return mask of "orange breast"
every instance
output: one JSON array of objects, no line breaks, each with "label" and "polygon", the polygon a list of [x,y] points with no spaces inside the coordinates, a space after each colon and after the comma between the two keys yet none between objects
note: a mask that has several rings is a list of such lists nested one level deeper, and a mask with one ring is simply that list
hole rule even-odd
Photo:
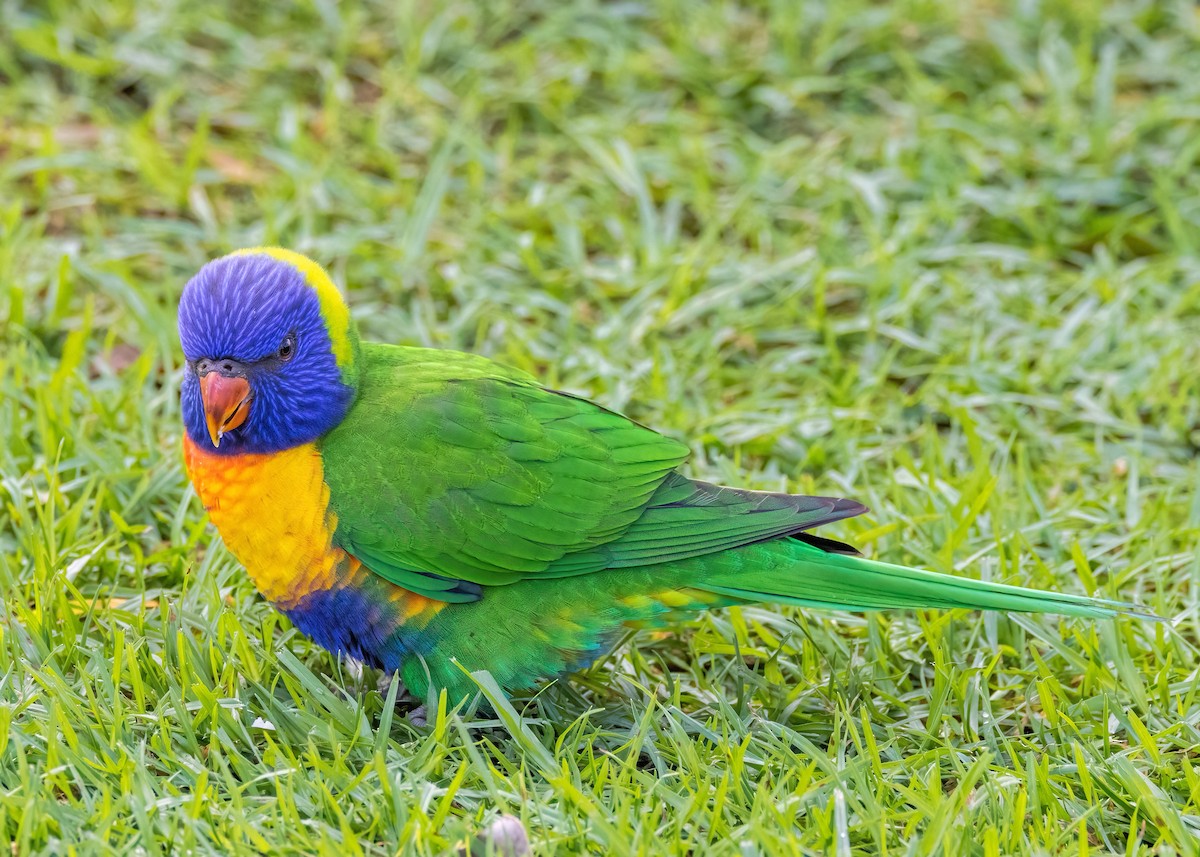
[{"label": "orange breast", "polygon": [[246,568],[263,596],[285,609],[312,592],[332,588],[343,575],[357,571],[359,562],[331,543],[337,520],[329,508],[329,490],[324,480],[322,458],[312,444],[269,455],[248,454],[226,457],[201,449],[185,435],[183,444],[186,470],[200,498],[228,548]]}]

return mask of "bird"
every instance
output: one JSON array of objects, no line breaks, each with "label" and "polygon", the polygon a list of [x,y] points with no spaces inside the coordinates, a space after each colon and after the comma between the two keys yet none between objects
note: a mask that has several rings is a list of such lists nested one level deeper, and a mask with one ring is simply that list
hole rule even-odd
[{"label": "bird", "polygon": [[1141,613],[1134,604],[949,575],[868,559],[848,545],[810,531],[868,511],[855,500],[746,490],[695,480],[681,472],[690,446],[578,395],[549,388],[527,373],[469,353],[362,341],[343,294],[318,262],[287,248],[265,247],[237,251],[205,263],[181,291],[177,326],[185,362],[181,393],[184,468],[210,520],[263,597],[319,646],[398,676],[417,699],[445,691],[452,705],[474,697],[480,687],[472,674],[487,670],[505,693],[517,693],[581,670],[608,653],[632,629],[666,627],[703,609],[760,603],[855,611],[956,608],[1061,614],[1096,619]]}]

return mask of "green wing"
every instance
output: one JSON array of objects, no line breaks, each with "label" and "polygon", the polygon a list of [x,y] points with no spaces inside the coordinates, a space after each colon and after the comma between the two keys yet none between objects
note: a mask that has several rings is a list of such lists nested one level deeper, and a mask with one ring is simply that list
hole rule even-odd
[{"label": "green wing", "polygon": [[864,510],[852,501],[740,491],[694,482],[674,472],[689,452],[686,446],[586,400],[542,388],[531,377],[475,356],[443,351],[366,344],[359,397],[344,422],[320,443],[336,520],[334,541],[375,573],[403,587],[443,601],[470,601],[479,597],[482,586],[498,586],[533,577],[559,577],[680,559],[792,533]]}]

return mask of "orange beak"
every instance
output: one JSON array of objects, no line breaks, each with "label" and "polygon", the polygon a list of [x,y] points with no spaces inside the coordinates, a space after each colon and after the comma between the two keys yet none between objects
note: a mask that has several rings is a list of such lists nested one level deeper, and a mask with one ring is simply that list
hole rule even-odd
[{"label": "orange beak", "polygon": [[218,447],[223,434],[242,425],[247,417],[250,404],[250,387],[246,378],[225,376],[216,371],[210,371],[199,379],[202,400],[205,412],[208,431],[214,447]]}]

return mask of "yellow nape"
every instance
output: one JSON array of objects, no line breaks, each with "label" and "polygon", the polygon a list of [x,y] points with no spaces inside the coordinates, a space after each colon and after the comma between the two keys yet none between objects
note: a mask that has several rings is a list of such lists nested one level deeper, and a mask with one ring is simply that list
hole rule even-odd
[{"label": "yellow nape", "polygon": [[341,576],[357,570],[358,562],[331,543],[337,520],[329,510],[329,490],[324,480],[322,459],[316,447],[310,444],[267,455],[222,456],[202,450],[184,434],[184,455],[187,472],[200,498],[228,548],[245,567],[264,597],[282,607],[289,607],[311,592],[332,588]]},{"label": "yellow nape", "polygon": [[327,326],[334,355],[339,367],[345,373],[352,375],[355,365],[355,342],[356,336],[347,303],[342,295],[325,270],[316,262],[297,252],[279,247],[254,247],[236,251],[230,255],[238,256],[258,254],[266,255],[284,262],[298,269],[317,294],[322,314]]}]

